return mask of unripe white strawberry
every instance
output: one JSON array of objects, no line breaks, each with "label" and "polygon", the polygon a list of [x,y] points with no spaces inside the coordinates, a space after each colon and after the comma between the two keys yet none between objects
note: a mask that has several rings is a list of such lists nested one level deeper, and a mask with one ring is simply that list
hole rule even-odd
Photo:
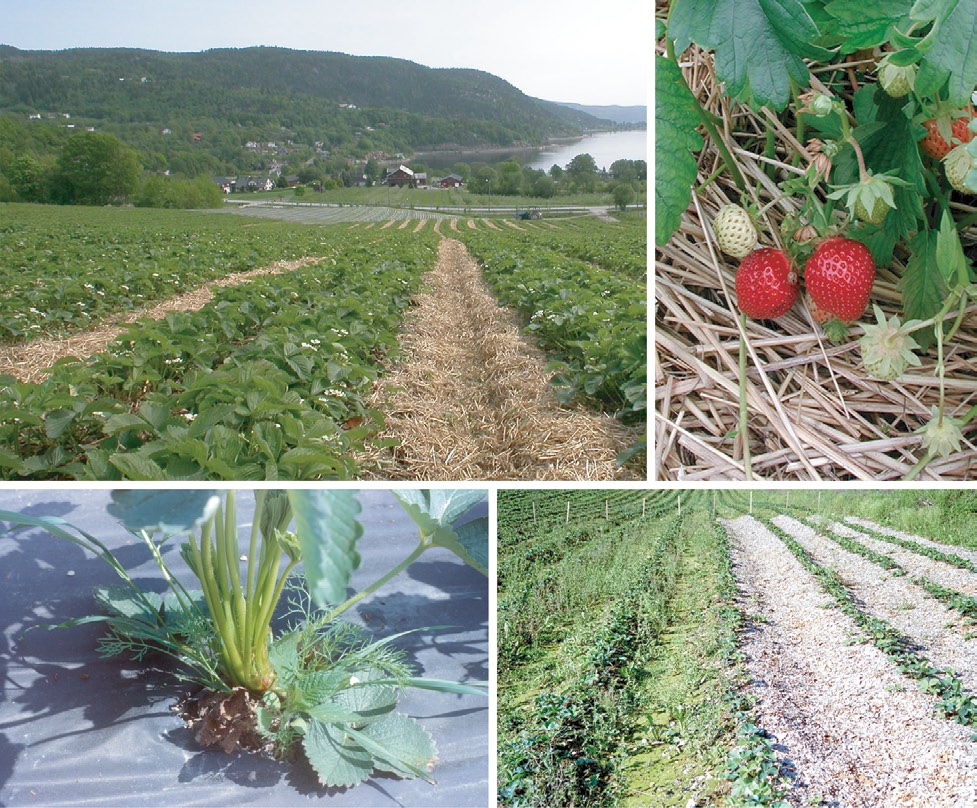
[{"label": "unripe white strawberry", "polygon": [[719,248],[725,253],[736,258],[742,258],[751,252],[757,241],[757,231],[747,211],[737,204],[727,204],[720,208],[713,221],[713,227]]},{"label": "unripe white strawberry", "polygon": [[886,61],[879,69],[878,74],[879,82],[884,90],[890,97],[899,98],[906,96],[914,87],[917,69],[915,65],[903,66],[898,66]]},{"label": "unripe white strawberry", "polygon": [[975,192],[965,184],[966,178],[974,166],[973,159],[968,150],[967,144],[962,144],[953,148],[943,159],[946,176],[950,184],[955,190],[971,194]]}]

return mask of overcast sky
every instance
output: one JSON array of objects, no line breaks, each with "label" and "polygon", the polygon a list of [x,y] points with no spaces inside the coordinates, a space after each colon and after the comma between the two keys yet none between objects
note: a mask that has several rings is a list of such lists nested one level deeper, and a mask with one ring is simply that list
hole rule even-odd
[{"label": "overcast sky", "polygon": [[531,96],[556,101],[590,104],[646,104],[653,40],[649,0],[295,0],[0,0],[0,43],[27,50],[51,50],[78,47],[134,47],[177,52],[260,45],[405,58],[432,67],[464,67],[480,69],[498,75]]}]

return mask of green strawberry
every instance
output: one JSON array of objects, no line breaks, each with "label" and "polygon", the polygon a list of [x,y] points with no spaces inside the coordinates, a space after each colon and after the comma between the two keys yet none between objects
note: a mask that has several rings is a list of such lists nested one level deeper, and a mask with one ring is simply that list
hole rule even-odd
[{"label": "green strawberry", "polygon": [[942,160],[948,182],[955,190],[971,194],[975,192],[965,184],[968,175],[974,166],[972,157],[969,152],[967,144],[962,144],[953,148]]},{"label": "green strawberry", "polygon": [[723,252],[735,258],[743,258],[752,250],[757,241],[757,232],[748,212],[740,206],[735,204],[727,204],[720,208],[713,221],[713,227],[718,245]]}]

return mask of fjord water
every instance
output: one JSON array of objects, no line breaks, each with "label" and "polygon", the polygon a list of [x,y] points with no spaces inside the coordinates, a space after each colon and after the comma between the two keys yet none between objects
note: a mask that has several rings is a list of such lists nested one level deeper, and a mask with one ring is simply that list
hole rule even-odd
[{"label": "fjord water", "polygon": [[528,167],[548,171],[554,164],[564,167],[577,155],[586,153],[591,155],[599,169],[609,168],[613,162],[620,159],[647,160],[647,130],[600,132],[577,139],[552,143],[534,155],[525,163]]}]

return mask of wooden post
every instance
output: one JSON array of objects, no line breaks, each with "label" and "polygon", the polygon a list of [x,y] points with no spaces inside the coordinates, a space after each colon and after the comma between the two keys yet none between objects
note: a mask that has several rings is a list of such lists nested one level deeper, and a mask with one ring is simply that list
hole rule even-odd
[{"label": "wooden post", "polygon": [[569,524],[570,512],[570,501],[568,498],[566,513],[566,524]]},{"label": "wooden post", "polygon": [[787,489],[786,496],[785,505],[785,509],[789,510],[789,503],[790,489]]},{"label": "wooden post", "polygon": [[753,492],[751,489],[749,497],[749,514],[752,515],[753,511]]},{"label": "wooden post", "polygon": [[646,514],[646,497],[642,497],[642,518],[644,518]]}]

